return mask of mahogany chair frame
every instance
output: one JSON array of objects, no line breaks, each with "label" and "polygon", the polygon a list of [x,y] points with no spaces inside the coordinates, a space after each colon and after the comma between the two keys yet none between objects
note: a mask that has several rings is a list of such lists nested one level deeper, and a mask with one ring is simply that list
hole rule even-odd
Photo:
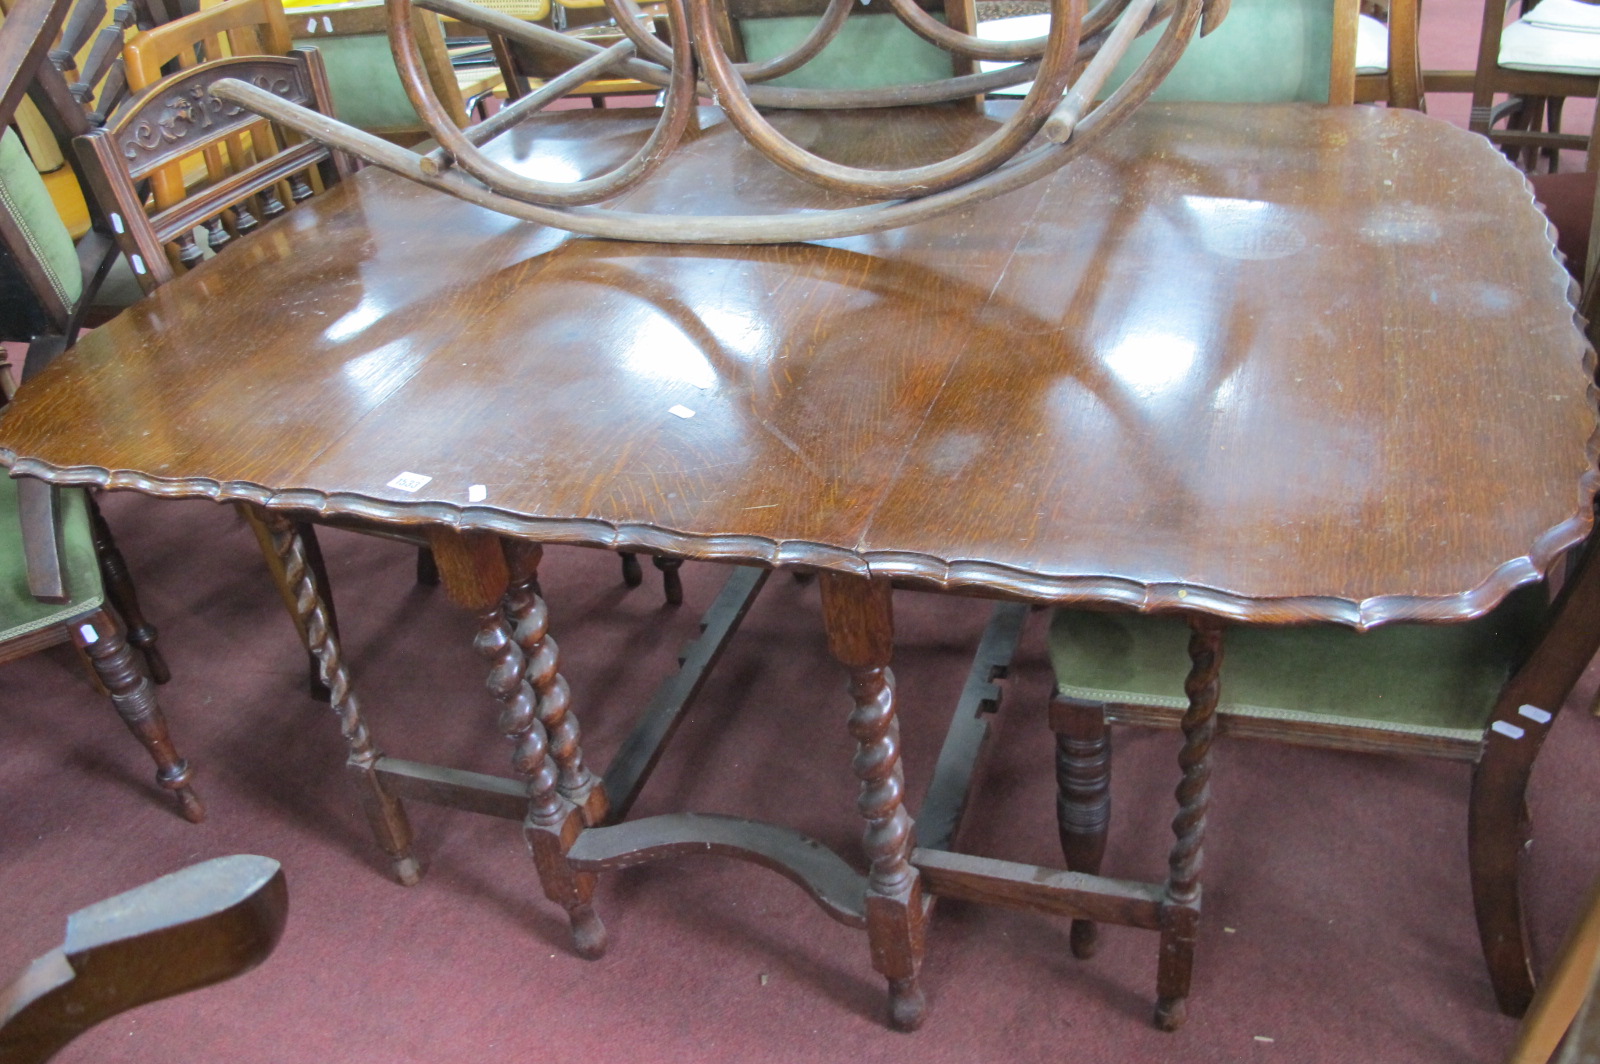
[{"label": "mahogany chair frame", "polygon": [[[1566,97],[1600,97],[1600,76],[1523,70],[1500,66],[1498,59],[1510,0],[1485,0],[1469,126],[1506,150],[1508,157],[1521,157],[1524,169],[1531,169],[1541,151],[1573,150],[1587,151],[1591,142],[1588,133],[1563,133],[1558,130],[1562,102]],[[1497,107],[1494,99],[1501,94],[1509,98]],[[1524,13],[1536,7],[1536,0],[1524,5]],[[1495,125],[1504,118],[1508,125],[1497,129]],[[1547,114],[1550,128],[1541,129]]]},{"label": "mahogany chair frame", "polygon": [[1356,103],[1386,102],[1387,106],[1423,110],[1424,78],[1418,45],[1420,28],[1420,0],[1390,0],[1387,19],[1388,37],[1388,69],[1382,74],[1356,74],[1353,97]]},{"label": "mahogany chair frame", "polygon": [[[1218,733],[1322,748],[1440,758],[1473,764],[1468,811],[1468,838],[1473,897],[1482,948],[1499,1007],[1508,1015],[1522,1015],[1534,995],[1534,978],[1519,886],[1520,861],[1529,836],[1525,796],[1534,761],[1553,720],[1600,647],[1600,538],[1592,535],[1577,556],[1548,613],[1543,632],[1503,686],[1481,737],[1471,741],[1358,726],[1234,715],[1222,704],[1216,714]],[[1179,726],[1184,711],[1143,703],[1105,703],[1066,697],[1057,692],[1050,704],[1050,726],[1057,736],[1057,766],[1060,783],[1059,824],[1062,847],[1070,869],[1097,875],[1103,857],[1110,814],[1109,724],[1169,727]],[[1074,920],[1071,948],[1082,958],[1093,954],[1096,940],[1093,922]]]},{"label": "mahogany chair frame", "polygon": [[[144,618],[127,566],[91,496],[84,497],[107,603],[14,639],[0,646],[0,662],[11,661],[53,645],[72,642],[88,659],[124,721],[158,764],[158,781],[177,796],[183,816],[196,822],[205,812],[189,786],[192,773],[173,747],[151,683],[165,683],[171,674],[155,643],[157,630]],[[24,378],[33,376],[70,344],[115,253],[102,214],[92,212],[98,226],[76,246],[84,280],[82,296],[70,306],[57,291],[37,253],[7,212],[0,211],[0,257],[13,269],[6,272],[7,305],[33,319]],[[7,122],[25,93],[31,96],[53,129],[85,129],[86,113],[68,92],[63,74],[47,60],[46,49],[55,39],[67,9],[63,0],[20,0],[0,27],[0,128]],[[35,479],[22,479],[16,485],[29,590],[42,602],[72,602],[60,537],[61,506],[56,488]],[[145,667],[136,664],[130,643],[141,652]]]}]

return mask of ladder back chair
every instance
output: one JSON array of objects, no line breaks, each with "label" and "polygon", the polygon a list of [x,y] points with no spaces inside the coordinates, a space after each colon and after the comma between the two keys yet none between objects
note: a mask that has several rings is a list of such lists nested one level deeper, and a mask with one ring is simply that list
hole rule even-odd
[{"label": "ladder back chair", "polygon": [[[143,92],[163,77],[170,65],[182,69],[231,56],[258,55],[286,55],[292,46],[280,0],[227,0],[220,4],[129,37],[123,48],[129,86],[135,92]],[[188,196],[182,159],[148,174],[151,193],[157,208],[170,208]],[[248,155],[252,136],[272,136],[265,122],[261,122],[239,129],[226,144],[234,156]],[[229,172],[219,149],[212,147],[203,152],[203,167],[207,180],[214,185],[226,178]],[[208,239],[214,248],[224,245],[230,238],[219,215],[208,224]],[[185,239],[186,262],[193,262],[204,253],[191,240]],[[202,168],[199,160],[186,163],[191,171]],[[148,292],[152,284],[142,275],[141,283]]]},{"label": "ladder back chair", "polygon": [[1600,91],[1600,6],[1578,0],[1542,0],[1525,4],[1520,16],[1508,22],[1509,0],[1485,0],[1469,127],[1486,136],[1530,172],[1536,166],[1539,154],[1547,153],[1555,170],[1559,149],[1587,151],[1591,140],[1586,132],[1561,131],[1562,105],[1567,97],[1595,98]]},{"label": "ladder back chair", "polygon": [[[604,4],[571,3],[551,5],[550,0],[497,0],[483,6],[525,21],[543,23],[602,47],[610,47],[623,39],[623,33],[609,22]],[[501,72],[508,103],[522,98],[575,65],[572,61],[543,54],[494,32],[488,32],[488,39]],[[567,95],[588,98],[595,107],[605,107],[608,97],[633,95],[655,97],[661,90],[656,86],[629,78],[600,77],[581,84]],[[656,21],[657,37],[665,33],[665,22]]]},{"label": "ladder back chair", "polygon": [[[251,55],[211,61],[185,69],[149,87],[108,125],[78,138],[75,144],[95,196],[112,213],[118,241],[147,292],[204,258],[193,232],[202,225],[210,229],[212,252],[315,194],[316,186],[330,187],[350,170],[344,156],[264,121],[245,109],[214,99],[205,90],[217,81],[230,77],[265,86],[284,99],[327,113],[332,105],[316,51],[296,48],[290,56]],[[164,204],[158,195],[148,208],[138,185],[163,174],[181,173],[185,160],[216,153],[226,159],[225,176],[192,188],[179,184],[177,201]]]},{"label": "ladder back chair", "polygon": [[[90,496],[83,490],[55,490],[40,481],[0,478],[0,663],[71,641],[85,654],[123,720],[156,762],[158,782],[176,795],[183,816],[195,822],[203,818],[203,808],[190,787],[191,771],[174,747],[151,683],[167,681],[169,672],[155,645],[156,630],[144,619],[125,564]],[[60,0],[21,0],[0,27],[0,295],[0,336],[29,342],[25,373],[30,376],[71,343],[110,256],[74,243],[55,211],[41,177],[6,123],[25,91],[34,91],[36,101],[53,120],[83,122],[81,107],[66,93],[66,82],[44,56],[65,12]],[[142,652],[143,667],[135,660],[130,641]]]}]

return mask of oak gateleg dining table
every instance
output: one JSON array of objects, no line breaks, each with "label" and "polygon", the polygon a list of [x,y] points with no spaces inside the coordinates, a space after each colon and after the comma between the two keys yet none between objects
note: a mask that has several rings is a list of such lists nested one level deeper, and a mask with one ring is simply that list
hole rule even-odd
[{"label": "oak gateleg dining table", "polygon": [[[948,895],[1158,931],[1157,1022],[1182,1023],[1199,912],[1210,753],[1227,625],[1449,623],[1481,616],[1588,535],[1596,480],[1592,353],[1574,321],[1567,278],[1524,180],[1486,141],[1422,115],[1376,108],[1152,104],[1086,156],[1033,186],[915,227],[817,244],[744,247],[649,245],[590,240],[518,222],[368,169],[184,276],[89,335],[26,386],[0,420],[0,463],[48,482],[233,502],[257,512],[298,591],[297,619],[324,671],[374,831],[403,881],[417,878],[403,802],[422,799],[522,821],[545,894],[568,913],[578,953],[594,957],[607,945],[591,896],[598,874],[684,853],[732,854],[770,867],[805,887],[831,917],[865,930],[898,1027],[916,1027],[925,1010],[918,978],[931,899]],[[1164,882],[1133,882],[962,854],[952,844],[995,690],[1030,603],[1183,614],[1193,633],[1169,872]],[[866,871],[780,824],[684,812],[627,818],[668,737],[769,572],[817,573],[828,643],[846,676]],[[385,757],[369,734],[294,523],[306,519],[384,526],[426,539],[451,597],[480,616],[477,639],[514,753],[515,779]],[[584,691],[568,689],[537,581],[542,548],[557,542],[727,564],[730,574],[697,639],[604,773],[583,759]],[[905,800],[891,662],[897,585],[998,602],[915,825]],[[622,206],[689,213],[807,209],[848,203],[768,166],[709,108],[682,151]],[[779,118],[787,135],[828,158],[918,164],[977,143],[995,119],[969,106],[896,113],[792,113]],[[618,110],[548,114],[494,143],[499,159],[526,172],[574,177],[626,158],[653,120]]]}]

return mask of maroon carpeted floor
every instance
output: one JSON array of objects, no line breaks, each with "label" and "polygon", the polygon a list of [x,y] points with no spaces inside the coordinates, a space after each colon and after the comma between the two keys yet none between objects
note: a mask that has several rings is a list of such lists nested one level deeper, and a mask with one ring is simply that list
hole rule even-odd
[{"label": "maroon carpeted floor", "polygon": [[[1496,1061],[1515,1028],[1494,1010],[1478,954],[1467,889],[1463,767],[1228,742],[1218,751],[1200,955],[1189,1026],[1169,1036],[1149,1028],[1156,941],[1149,932],[1112,928],[1093,962],[1071,959],[1064,922],[951,903],[938,910],[924,972],[932,1013],[921,1033],[899,1036],[880,1025],[883,997],[861,935],[829,922],[795,887],[765,871],[719,859],[690,860],[607,877],[598,896],[613,939],[607,958],[586,963],[566,951],[564,921],[539,895],[515,823],[413,805],[425,880],[409,890],[388,881],[341,772],[342,748],[331,713],[303,693],[303,660],[245,529],[221,506],[112,496],[107,508],[137,569],[176,677],[161,693],[183,751],[195,762],[211,818],[198,828],[180,821],[150,780],[150,766],[68,653],[48,653],[5,668],[0,758],[0,970],[12,970],[59,942],[62,916],[81,905],[199,859],[234,852],[266,853],[284,862],[293,895],[289,932],[269,964],[239,981],[116,1019],[81,1040],[63,1060],[226,1059],[234,1064],[485,1060],[582,1061],[1095,1060]],[[820,644],[816,590],[773,579],[639,808],[739,812],[789,823],[851,853],[856,835],[842,677]],[[472,619],[411,579],[411,552],[393,544],[326,533],[350,655],[375,733],[396,754],[503,772],[507,755],[470,641]],[[692,631],[694,612],[663,607],[656,585],[625,593],[610,554],[555,547],[544,568],[554,625],[592,752],[603,762],[635,706]],[[973,852],[1053,862],[1052,780],[1040,614],[1034,616],[963,840]],[[1580,710],[1563,716],[1540,763],[1532,805],[1539,832],[1527,882],[1539,952],[1548,958],[1596,867],[1591,841],[1600,725]],[[986,607],[975,601],[906,594],[897,601],[902,640],[898,661],[912,799],[917,800]],[[1122,731],[1116,758],[1116,831],[1107,871],[1130,877],[1159,877],[1169,837],[1175,737]],[[687,566],[691,607],[710,598],[720,570]]]},{"label": "maroon carpeted floor", "polygon": [[[1200,949],[1189,1025],[1174,1035],[1151,1029],[1155,936],[1107,928],[1097,959],[1072,960],[1064,922],[952,903],[938,909],[925,968],[930,1020],[913,1036],[883,1028],[883,993],[860,934],[829,922],[796,888],[766,871],[720,859],[689,860],[606,877],[597,896],[613,942],[606,959],[586,963],[567,952],[564,920],[539,893],[515,823],[413,805],[424,882],[408,890],[389,881],[342,774],[343,747],[331,713],[304,694],[304,660],[246,530],[221,506],[113,496],[106,503],[175,673],[160,695],[211,814],[201,827],[181,822],[151,780],[151,766],[67,651],[42,654],[0,670],[0,974],[57,944],[68,911],[201,858],[259,852],[284,862],[293,898],[289,932],[269,964],[241,980],[117,1018],[73,1045],[62,1061],[224,1060],[236,1064],[492,1061],[1128,1061],[1459,1062],[1500,1060],[1516,1027],[1495,1011],[1478,953],[1467,885],[1464,767],[1226,742],[1218,750]],[[637,811],[691,808],[779,819],[852,854],[857,833],[843,677],[821,646],[816,590],[778,577],[768,587]],[[332,532],[325,535],[356,680],[378,740],[394,754],[505,773],[507,752],[471,641],[472,619],[413,581],[407,548]],[[657,583],[626,593],[609,553],[553,548],[543,579],[589,749],[602,764],[716,588],[719,569],[688,565],[689,608],[663,608]],[[1049,687],[1040,613],[1033,618],[962,840],[970,851],[1054,863],[1051,739],[1042,717]],[[1538,834],[1525,879],[1538,955],[1549,959],[1599,864],[1592,843],[1600,727],[1579,705],[1560,719],[1538,767],[1531,806]],[[917,802],[987,607],[975,601],[902,594],[898,664],[912,802]],[[1110,874],[1159,877],[1169,840],[1175,737],[1119,732]],[[1428,66],[1470,66],[1478,14],[1466,0],[1429,3],[1424,30]],[[1432,112],[1462,122],[1464,98],[1435,97]]]}]

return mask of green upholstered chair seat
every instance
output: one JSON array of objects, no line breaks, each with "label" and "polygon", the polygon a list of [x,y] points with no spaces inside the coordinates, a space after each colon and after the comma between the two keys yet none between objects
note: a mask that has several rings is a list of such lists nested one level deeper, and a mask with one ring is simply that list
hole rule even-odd
[{"label": "green upholstered chair seat", "polygon": [[86,499],[83,490],[61,490],[59,513],[66,581],[72,599],[64,604],[40,602],[29,593],[17,501],[17,481],[0,475],[0,644],[71,620],[97,609],[103,602],[102,584],[90,528]]},{"label": "green upholstered chair seat", "polygon": [[[765,83],[780,87],[847,89],[865,89],[932,81],[952,76],[952,62],[949,54],[918,36],[892,14],[876,15],[851,14],[838,34],[820,53],[798,69]],[[747,57],[751,62],[762,61],[794,50],[817,23],[814,15],[740,19],[739,26]]]},{"label": "green upholstered chair seat", "polygon": [[19,226],[25,240],[47,272],[49,281],[65,306],[74,306],[83,292],[82,275],[72,237],[57,213],[44,182],[18,136],[11,129],[0,129],[0,206]]},{"label": "green upholstered chair seat", "polygon": [[[1523,588],[1483,619],[1461,625],[1390,625],[1364,633],[1332,626],[1290,628],[1230,627],[1224,636],[1219,713],[1226,717],[1351,726],[1466,742],[1480,740],[1502,686],[1537,636],[1548,607],[1543,587]],[[1061,697],[1106,704],[1114,720],[1117,706],[1181,709],[1188,705],[1182,686],[1190,664],[1186,648],[1189,629],[1183,618],[1061,609],[1055,613],[1048,641]]]},{"label": "green upholstered chair seat", "polygon": [[375,133],[410,131],[424,127],[412,106],[397,72],[387,38],[381,34],[342,37],[320,37],[298,43],[314,45],[321,53],[337,118],[358,128]]}]

